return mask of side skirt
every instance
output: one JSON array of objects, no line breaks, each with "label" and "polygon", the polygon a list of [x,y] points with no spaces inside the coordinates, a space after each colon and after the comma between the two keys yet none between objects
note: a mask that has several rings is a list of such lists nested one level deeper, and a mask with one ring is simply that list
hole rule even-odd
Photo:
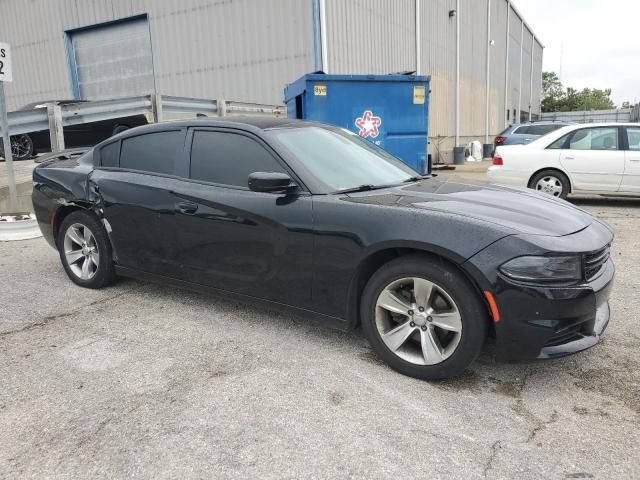
[{"label": "side skirt", "polygon": [[116,275],[150,281],[156,283],[166,284],[187,290],[210,294],[222,298],[228,298],[229,294],[233,294],[235,297],[240,298],[248,304],[259,307],[281,311],[285,311],[294,315],[316,322],[320,323],[325,326],[342,331],[348,331],[351,329],[349,324],[346,320],[297,307],[251,296],[237,293],[199,284],[189,282],[160,275],[145,272],[115,265]]}]

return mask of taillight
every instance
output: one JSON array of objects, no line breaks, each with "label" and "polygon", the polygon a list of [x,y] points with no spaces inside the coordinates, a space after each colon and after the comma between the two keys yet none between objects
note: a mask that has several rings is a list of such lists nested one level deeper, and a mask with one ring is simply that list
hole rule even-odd
[{"label": "taillight", "polygon": [[503,160],[501,156],[494,156],[493,159],[493,165],[502,166],[503,164]]},{"label": "taillight", "polygon": [[507,139],[507,137],[503,136],[497,136],[495,139],[495,145],[504,143]]}]

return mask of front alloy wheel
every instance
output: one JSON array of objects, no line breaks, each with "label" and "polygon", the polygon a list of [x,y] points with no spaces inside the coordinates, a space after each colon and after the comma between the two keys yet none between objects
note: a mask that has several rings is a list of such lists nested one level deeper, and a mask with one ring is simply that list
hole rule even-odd
[{"label": "front alloy wheel", "polygon": [[376,326],[383,341],[388,348],[405,361],[418,365],[435,365],[442,362],[451,356],[459,345],[462,333],[462,323],[460,313],[456,304],[448,293],[441,286],[422,278],[412,277],[393,281],[382,290],[376,302]]},{"label": "front alloy wheel", "polygon": [[484,343],[489,322],[488,311],[479,292],[469,281],[458,267],[434,255],[416,253],[401,256],[381,266],[369,279],[362,294],[360,310],[362,329],[373,350],[392,368],[405,375],[427,380],[433,380],[452,377],[461,374],[479,354]]}]

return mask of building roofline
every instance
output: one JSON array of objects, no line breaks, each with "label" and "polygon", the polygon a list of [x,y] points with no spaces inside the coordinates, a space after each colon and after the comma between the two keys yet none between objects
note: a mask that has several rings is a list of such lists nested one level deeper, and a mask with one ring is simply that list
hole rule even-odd
[{"label": "building roofline", "polygon": [[511,7],[515,13],[521,20],[526,27],[535,39],[544,50],[545,46],[542,42],[539,36],[538,37],[531,27],[524,18],[524,17],[520,11],[515,5],[513,0],[505,0]]}]

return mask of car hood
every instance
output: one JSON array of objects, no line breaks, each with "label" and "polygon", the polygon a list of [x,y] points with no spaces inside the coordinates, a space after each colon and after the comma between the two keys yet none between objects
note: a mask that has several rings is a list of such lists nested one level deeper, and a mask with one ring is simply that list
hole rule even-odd
[{"label": "car hood", "polygon": [[512,188],[480,183],[467,183],[454,180],[446,177],[438,176],[407,185],[376,190],[349,194],[350,201],[402,208],[412,208],[464,216],[491,223],[514,231],[514,233],[555,236],[564,236],[586,228],[593,222],[593,216],[562,200],[526,189]]}]

